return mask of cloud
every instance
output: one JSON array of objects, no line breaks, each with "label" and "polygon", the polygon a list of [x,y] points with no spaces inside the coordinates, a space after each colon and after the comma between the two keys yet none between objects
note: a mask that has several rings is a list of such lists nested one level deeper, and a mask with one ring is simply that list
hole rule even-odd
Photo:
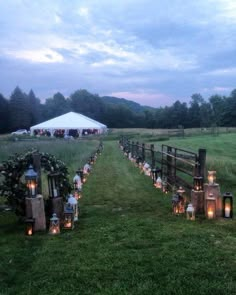
[{"label": "cloud", "polygon": [[22,50],[8,51],[7,54],[15,58],[20,59],[29,60],[27,61],[38,63],[54,63],[63,62],[63,56],[58,53],[57,52],[50,49],[40,49],[38,50]]}]

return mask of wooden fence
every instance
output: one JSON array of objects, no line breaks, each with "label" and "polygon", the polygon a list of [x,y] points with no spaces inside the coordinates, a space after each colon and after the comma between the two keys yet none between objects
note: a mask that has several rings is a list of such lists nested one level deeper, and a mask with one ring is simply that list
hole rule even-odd
[{"label": "wooden fence", "polygon": [[174,147],[167,145],[162,144],[161,149],[156,151],[153,144],[149,145],[142,143],[131,141],[126,137],[122,136],[120,140],[120,144],[122,145],[125,152],[131,153],[131,157],[136,158],[136,162],[146,162],[150,164],[152,169],[156,169],[161,170],[161,176],[167,183],[169,190],[174,186],[183,186],[187,190],[191,190],[193,187],[193,180],[195,176],[202,176],[204,181],[206,170],[206,149],[199,149],[197,153]]}]

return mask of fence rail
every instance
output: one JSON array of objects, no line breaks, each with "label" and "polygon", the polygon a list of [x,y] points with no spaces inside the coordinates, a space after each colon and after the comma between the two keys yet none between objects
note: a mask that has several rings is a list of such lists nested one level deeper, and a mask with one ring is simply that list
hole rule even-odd
[{"label": "fence rail", "polygon": [[165,179],[169,188],[175,186],[182,186],[189,190],[193,189],[193,180],[195,176],[201,176],[204,182],[205,175],[206,155],[206,149],[199,149],[197,153],[179,148],[166,145],[162,144],[159,150],[155,150],[155,148],[153,144],[150,145],[133,141],[131,142],[126,136],[121,136],[120,143],[123,147],[124,151],[128,154],[130,154],[132,158],[136,158],[136,162],[146,162],[150,164],[152,169],[157,169],[161,171],[161,177]]}]

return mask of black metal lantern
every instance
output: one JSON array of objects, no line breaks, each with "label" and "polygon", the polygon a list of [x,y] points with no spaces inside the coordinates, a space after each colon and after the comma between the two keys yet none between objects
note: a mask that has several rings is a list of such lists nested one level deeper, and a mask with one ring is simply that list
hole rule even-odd
[{"label": "black metal lantern", "polygon": [[26,224],[25,229],[25,234],[28,236],[32,236],[34,233],[34,227],[35,219],[33,218],[27,218],[25,221],[25,226]]},{"label": "black metal lantern", "polygon": [[59,186],[60,188],[59,181],[59,173],[51,173],[49,174],[48,175],[48,181],[49,197],[53,198],[58,197],[59,197]]},{"label": "black metal lantern", "polygon": [[74,227],[74,211],[70,204],[66,204],[66,206],[64,210],[63,227],[64,229],[68,229],[72,230]]},{"label": "black metal lantern", "polygon": [[37,193],[37,177],[38,175],[36,171],[34,170],[32,165],[30,165],[28,170],[25,173],[25,179],[28,190],[28,196],[31,197],[36,197]]},{"label": "black metal lantern", "polygon": [[197,191],[202,191],[203,189],[203,177],[199,176],[195,176],[194,179],[194,190]]},{"label": "black metal lantern", "polygon": [[228,192],[227,192],[223,194],[223,200],[222,198],[223,203],[223,207],[222,205],[223,210],[223,214],[222,214],[224,218],[233,218],[233,197],[232,193]]}]

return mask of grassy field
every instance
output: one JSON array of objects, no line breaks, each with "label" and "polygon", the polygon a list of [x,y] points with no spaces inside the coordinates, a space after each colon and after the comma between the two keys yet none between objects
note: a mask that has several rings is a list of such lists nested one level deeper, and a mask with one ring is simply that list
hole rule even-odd
[{"label": "grassy field", "polygon": [[[133,164],[124,158],[115,141],[104,141],[104,153],[98,160],[88,180],[83,189],[83,197],[80,202],[81,210],[81,216],[72,232],[63,232],[58,236],[50,236],[46,233],[38,233],[31,237],[24,236],[23,226],[11,212],[0,212],[0,251],[1,255],[0,274],[0,295],[23,294],[33,294],[37,295],[58,294],[62,295],[75,294],[158,294],[162,295],[183,294],[235,294],[236,286],[236,220],[207,220],[201,216],[194,222],[187,221],[184,216],[172,216],[171,211],[171,194],[164,195],[153,187],[151,179],[141,174]],[[58,142],[56,146],[50,145],[50,152],[57,151],[55,155],[62,157],[69,166],[72,171],[75,166],[74,162],[80,161],[76,153],[83,150],[83,154],[87,154],[88,148],[73,149],[68,143]],[[233,160],[233,138],[222,137],[221,142],[223,160]],[[217,154],[217,141],[220,149],[220,137],[215,138],[212,146]],[[188,145],[194,150],[202,146],[196,141]],[[187,139],[176,141],[179,146],[184,145],[187,149]],[[213,151],[209,153],[214,161]],[[227,148],[231,146],[229,155]],[[208,138],[205,143],[211,142]],[[61,151],[60,143],[63,147]]]}]

